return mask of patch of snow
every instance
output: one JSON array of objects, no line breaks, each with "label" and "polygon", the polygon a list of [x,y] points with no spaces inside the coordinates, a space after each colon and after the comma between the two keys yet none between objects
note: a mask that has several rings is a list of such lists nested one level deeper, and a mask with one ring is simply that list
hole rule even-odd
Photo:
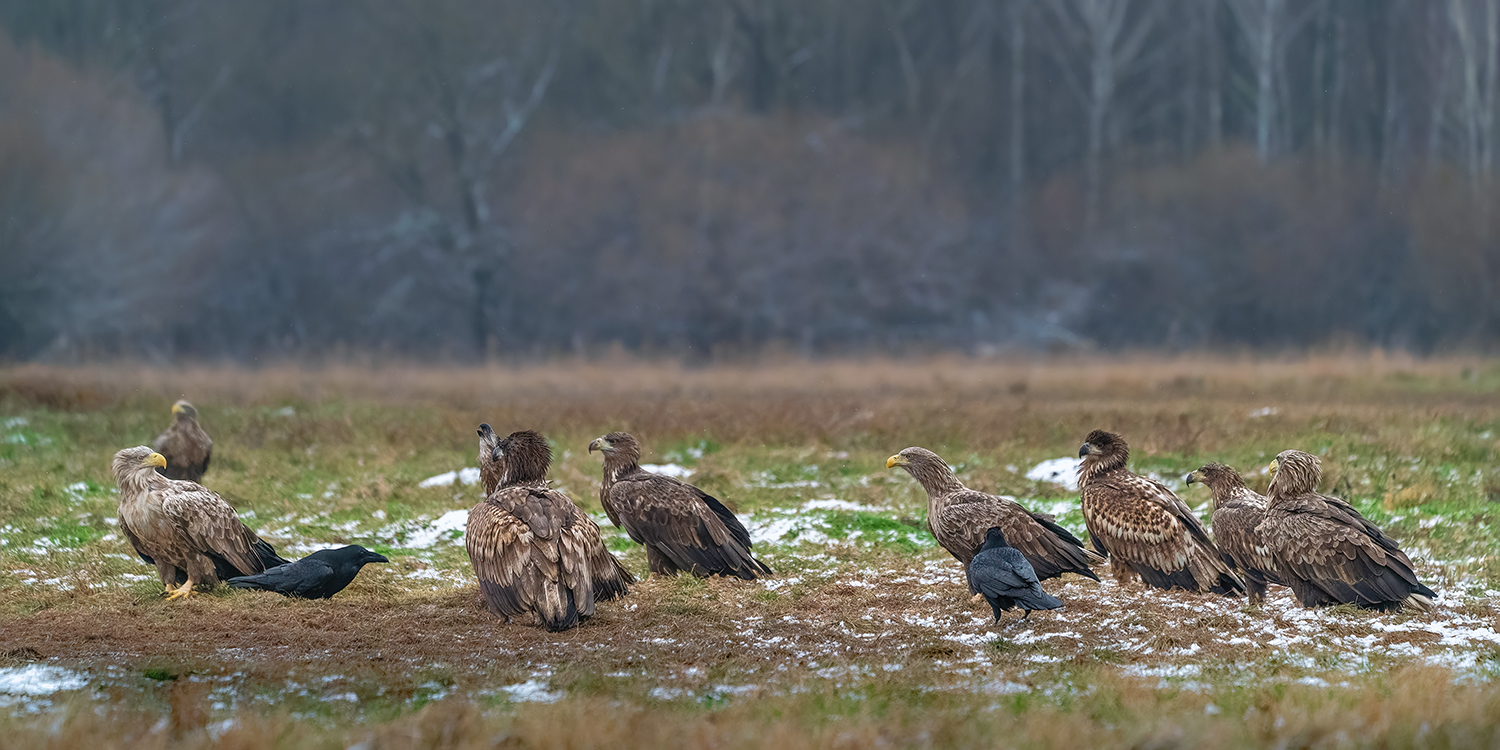
[{"label": "patch of snow", "polygon": [[684,478],[690,476],[694,470],[675,463],[669,463],[667,464],[644,464],[640,467],[646,471],[666,476],[677,478]]},{"label": "patch of snow", "polygon": [[0,422],[0,428],[11,428],[25,426],[29,425],[29,420],[24,417],[12,417]]},{"label": "patch of snow", "polygon": [[1266,406],[1261,408],[1253,410],[1247,413],[1247,418],[1254,419],[1277,415],[1279,411],[1276,407],[1270,406]]},{"label": "patch of snow", "polygon": [[1060,485],[1071,492],[1078,491],[1077,470],[1081,463],[1081,459],[1069,457],[1045,460],[1028,470],[1025,475],[1027,479],[1034,481],[1047,482]]},{"label": "patch of snow", "polygon": [[15,695],[40,696],[62,691],[79,689],[88,684],[88,678],[82,674],[75,671],[59,667],[39,664],[32,664],[21,667],[7,668],[0,669],[0,693]]},{"label": "patch of snow", "polygon": [[418,487],[423,488],[446,486],[451,486],[457,482],[463,485],[470,485],[477,484],[480,480],[480,470],[476,467],[465,467],[459,470],[452,471],[430,477],[419,482]]},{"label": "patch of snow", "polygon": [[441,542],[462,543],[462,535],[467,523],[469,512],[468,508],[450,511],[408,534],[403,546],[411,548],[430,548]]},{"label": "patch of snow", "polygon": [[499,689],[513,702],[554,703],[565,696],[565,691],[549,691],[547,684],[537,679],[533,679],[526,682],[503,687]]}]

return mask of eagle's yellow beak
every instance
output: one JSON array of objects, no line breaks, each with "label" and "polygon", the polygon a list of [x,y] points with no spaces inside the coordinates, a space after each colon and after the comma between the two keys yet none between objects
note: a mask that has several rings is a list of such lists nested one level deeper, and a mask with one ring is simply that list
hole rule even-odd
[{"label": "eagle's yellow beak", "polygon": [[1278,470],[1278,459],[1273,459],[1268,466],[1268,470],[1271,476],[1275,476]]},{"label": "eagle's yellow beak", "polygon": [[158,467],[164,467],[167,465],[164,456],[159,453],[154,452],[147,457],[143,465],[145,466]]},{"label": "eagle's yellow beak", "polygon": [[184,412],[183,406],[179,403],[174,403],[171,409],[171,414],[179,414]]},{"label": "eagle's yellow beak", "polygon": [[899,466],[907,465],[909,462],[906,458],[898,454],[888,458],[886,462],[886,468],[890,469]]}]

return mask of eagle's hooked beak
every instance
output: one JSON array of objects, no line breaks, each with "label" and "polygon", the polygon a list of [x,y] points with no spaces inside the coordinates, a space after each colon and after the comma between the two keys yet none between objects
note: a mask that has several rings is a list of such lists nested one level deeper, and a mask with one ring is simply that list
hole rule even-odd
[{"label": "eagle's hooked beak", "polygon": [[162,454],[154,452],[144,460],[143,466],[156,467],[164,467],[167,465],[166,460]]},{"label": "eagle's hooked beak", "polygon": [[1084,443],[1080,448],[1078,454],[1080,458],[1084,458],[1091,454],[1098,452],[1096,448],[1089,443]]},{"label": "eagle's hooked beak", "polygon": [[899,454],[889,456],[885,464],[887,469],[894,468],[898,466],[904,466],[909,464],[909,460],[905,457]]},{"label": "eagle's hooked beak", "polygon": [[184,413],[185,410],[180,402],[172,404],[174,405],[171,408],[171,413],[175,415],[179,414]]},{"label": "eagle's hooked beak", "polygon": [[597,450],[604,451],[608,444],[603,437],[592,440],[588,447],[588,451],[591,453]]},{"label": "eagle's hooked beak", "polygon": [[493,432],[492,427],[486,423],[482,423],[477,431],[479,436],[484,437]]},{"label": "eagle's hooked beak", "polygon": [[1277,459],[1273,459],[1267,467],[1270,475],[1274,477],[1277,473],[1279,467],[1279,463]]},{"label": "eagle's hooked beak", "polygon": [[505,455],[501,447],[497,445],[492,450],[492,461],[498,461]]},{"label": "eagle's hooked beak", "polygon": [[1185,484],[1192,484],[1196,482],[1201,481],[1199,471],[1194,471],[1189,473],[1185,477]]}]

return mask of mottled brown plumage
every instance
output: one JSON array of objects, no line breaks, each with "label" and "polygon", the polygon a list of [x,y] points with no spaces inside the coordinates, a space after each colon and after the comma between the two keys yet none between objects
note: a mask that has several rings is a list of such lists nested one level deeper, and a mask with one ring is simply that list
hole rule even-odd
[{"label": "mottled brown plumage", "polygon": [[1417,580],[1411,562],[1399,546],[1342,499],[1319,494],[1316,489],[1321,476],[1321,462],[1317,457],[1295,449],[1281,452],[1269,467],[1274,473],[1270,487],[1266,516],[1258,527],[1280,575],[1304,607],[1328,606],[1347,603],[1364,608],[1391,611],[1409,605],[1422,610],[1432,609],[1435,593]]},{"label": "mottled brown plumage", "polygon": [[198,583],[212,587],[226,578],[253,575],[286,562],[239,520],[233,508],[215,493],[194,482],[169,479],[154,470],[166,464],[165,458],[146,446],[120,450],[113,459],[112,469],[120,489],[119,524],[142,559],[156,567],[172,599],[188,596]]},{"label": "mottled brown plumage", "polygon": [[772,571],[752,555],[749,533],[726,505],[691,484],[643,470],[639,464],[642,448],[633,436],[615,431],[592,441],[588,450],[602,450],[604,457],[600,500],[613,523],[626,531],[633,540],[646,546],[649,568],[655,574],[676,575],[684,570],[698,576],[735,576],[749,581]]},{"label": "mottled brown plumage", "polygon": [[487,423],[479,428],[481,478],[488,496],[471,510],[464,539],[487,609],[508,621],[513,617],[534,614],[538,623],[552,631],[571,629],[595,612],[595,603],[624,595],[635,579],[604,546],[597,525],[563,493],[550,487],[546,477],[552,455],[544,437],[533,431],[518,431],[500,440]]},{"label": "mottled brown plumage", "polygon": [[166,466],[159,471],[168,478],[199,482],[208,467],[212,451],[212,441],[197,421],[197,410],[185,400],[179,400],[172,406],[173,422],[154,440],[152,448],[166,459]]},{"label": "mottled brown plumage", "polygon": [[1244,592],[1244,585],[1214,545],[1202,523],[1170,489],[1155,480],[1132,473],[1126,468],[1129,452],[1123,437],[1098,429],[1089,434],[1079,453],[1083,460],[1078,470],[1082,509],[1088,531],[1096,549],[1109,556],[1116,579],[1123,584],[1136,577],[1157,588],[1236,595]]},{"label": "mottled brown plumage", "polygon": [[1027,558],[1039,579],[1044,580],[1070,572],[1099,580],[1088,565],[1104,563],[1104,558],[1085,549],[1077,538],[1056,523],[1052,515],[1031,512],[1014,500],[987,494],[967,487],[960,482],[945,461],[928,449],[909,446],[886,461],[887,468],[903,467],[922,485],[928,496],[928,520],[930,532],[966,569],[985,541],[987,530],[993,527],[999,528],[1010,545]]},{"label": "mottled brown plumage", "polygon": [[1200,483],[1208,487],[1213,498],[1212,535],[1217,546],[1228,558],[1245,581],[1251,604],[1263,604],[1268,583],[1282,584],[1275,572],[1274,563],[1257,529],[1266,512],[1267,499],[1247,487],[1240,475],[1232,468],[1220,463],[1209,463],[1185,477],[1187,484]]}]

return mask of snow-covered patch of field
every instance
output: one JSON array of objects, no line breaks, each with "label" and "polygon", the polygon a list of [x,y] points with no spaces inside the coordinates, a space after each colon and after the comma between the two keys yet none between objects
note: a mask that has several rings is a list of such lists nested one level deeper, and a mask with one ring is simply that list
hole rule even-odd
[{"label": "snow-covered patch of field", "polygon": [[646,471],[665,476],[677,478],[685,478],[690,476],[694,473],[693,469],[674,463],[668,463],[666,464],[642,464],[641,468]]},{"label": "snow-covered patch of field", "polygon": [[418,487],[425,488],[451,486],[457,483],[464,485],[474,485],[480,481],[480,470],[476,467],[465,467],[458,470],[447,472],[427,478],[418,483]]},{"label": "snow-covered patch of field", "polygon": [[89,678],[82,673],[61,667],[41,664],[29,664],[21,667],[0,668],[0,705],[35,704],[35,700],[61,692],[81,689],[89,683]]},{"label": "snow-covered patch of field", "polygon": [[1025,475],[1027,479],[1040,482],[1046,482],[1059,485],[1071,492],[1078,492],[1077,471],[1082,459],[1071,457],[1063,457],[1043,461],[1029,469]]}]

